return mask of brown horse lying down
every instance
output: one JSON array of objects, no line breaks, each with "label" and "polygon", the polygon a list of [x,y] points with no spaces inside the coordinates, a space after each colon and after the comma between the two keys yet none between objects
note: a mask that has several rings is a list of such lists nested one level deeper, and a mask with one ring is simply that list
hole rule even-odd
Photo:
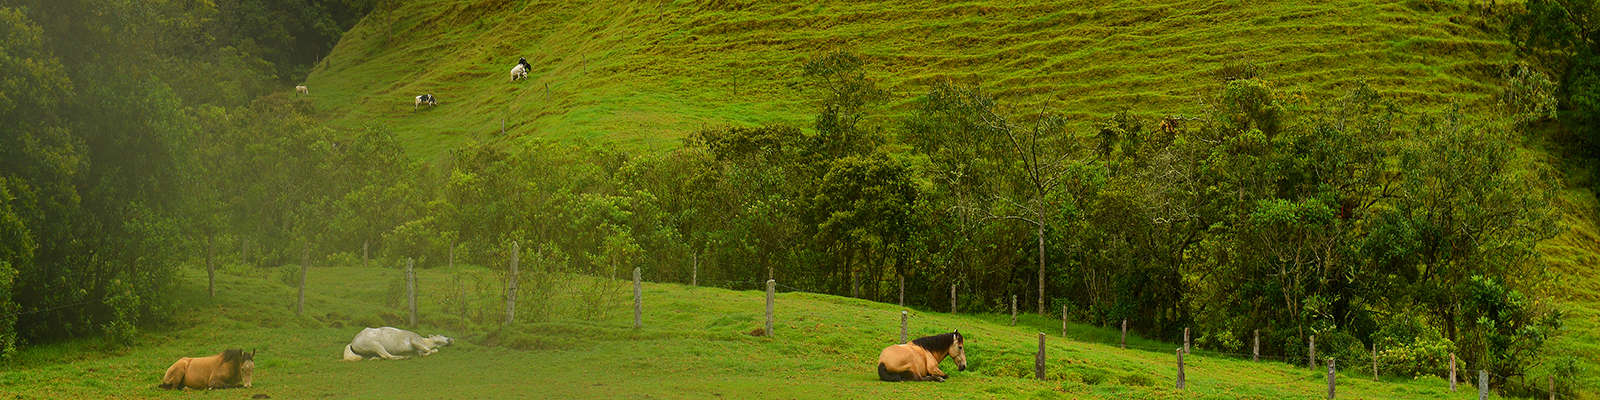
[{"label": "brown horse lying down", "polygon": [[246,353],[238,349],[228,349],[219,354],[205,357],[181,358],[167,370],[159,387],[165,389],[182,389],[186,387],[196,389],[215,389],[245,387],[251,387],[254,367],[253,358],[255,351]]},{"label": "brown horse lying down", "polygon": [[878,371],[880,379],[886,381],[936,381],[943,382],[949,376],[939,369],[938,364],[948,356],[954,357],[959,371],[964,371],[967,365],[964,353],[964,339],[958,331],[950,333],[918,338],[909,343],[890,346],[880,352]]}]

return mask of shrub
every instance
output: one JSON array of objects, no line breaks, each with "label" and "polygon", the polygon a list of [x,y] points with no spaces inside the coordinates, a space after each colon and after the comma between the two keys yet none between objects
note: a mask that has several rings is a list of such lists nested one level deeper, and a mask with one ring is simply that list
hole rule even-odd
[{"label": "shrub", "polygon": [[1441,333],[1416,315],[1408,313],[1394,316],[1385,323],[1374,336],[1378,344],[1378,353],[1379,368],[1383,373],[1403,376],[1418,377],[1429,375],[1438,375],[1447,367],[1450,353],[1454,351],[1454,343],[1444,338]]},{"label": "shrub", "polygon": [[1348,333],[1341,331],[1318,334],[1318,359],[1320,364],[1326,364],[1326,360],[1330,358],[1337,360],[1339,364],[1346,365],[1360,361],[1370,361],[1371,357],[1370,350],[1360,340]]}]

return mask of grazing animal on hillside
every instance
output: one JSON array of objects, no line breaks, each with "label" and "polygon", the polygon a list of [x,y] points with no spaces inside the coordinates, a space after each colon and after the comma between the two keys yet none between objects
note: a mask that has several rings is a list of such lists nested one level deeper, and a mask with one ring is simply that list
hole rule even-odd
[{"label": "grazing animal on hillside", "polygon": [[514,82],[519,79],[525,79],[531,70],[531,64],[528,63],[525,58],[520,58],[516,66],[511,69],[511,81]]},{"label": "grazing animal on hillside", "polygon": [[436,106],[436,99],[433,95],[429,94],[415,96],[414,111],[421,105],[426,104],[432,106]]},{"label": "grazing animal on hillside", "polygon": [[181,358],[168,368],[163,377],[159,388],[180,390],[184,388],[201,389],[214,389],[248,387],[252,387],[255,351],[245,352],[239,349],[228,349],[219,354],[210,356],[193,358],[187,357]]},{"label": "grazing animal on hillside", "polygon": [[959,371],[965,371],[967,364],[964,349],[964,338],[957,330],[950,333],[918,338],[908,343],[889,346],[881,351],[877,369],[880,379],[884,381],[945,381],[948,377],[937,365],[948,356],[954,358]]},{"label": "grazing animal on hillside", "polygon": [[453,343],[452,339],[439,335],[430,336],[425,338],[413,332],[390,327],[366,328],[355,336],[350,344],[345,347],[343,359],[347,361],[358,361],[370,358],[375,359],[401,360],[409,357],[398,354],[415,354],[419,356],[426,356],[437,352],[438,348]]},{"label": "grazing animal on hillside", "polygon": [[296,92],[299,94],[303,94],[308,95],[309,91],[308,87],[303,85],[300,85],[295,87]]},{"label": "grazing animal on hillside", "polygon": [[510,73],[511,81],[514,82],[519,79],[523,79],[527,77],[528,73],[526,69],[523,64],[518,64],[511,69]]}]

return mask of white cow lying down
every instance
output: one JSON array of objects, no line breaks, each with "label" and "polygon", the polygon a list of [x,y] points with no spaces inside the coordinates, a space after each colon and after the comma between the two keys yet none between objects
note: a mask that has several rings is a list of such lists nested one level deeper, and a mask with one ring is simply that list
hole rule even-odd
[{"label": "white cow lying down", "polygon": [[453,343],[450,338],[439,335],[435,335],[425,338],[413,332],[391,327],[366,328],[355,336],[350,344],[344,348],[344,361],[358,361],[369,358],[379,358],[393,360],[398,360],[408,358],[400,354],[415,354],[421,356],[426,356],[436,352],[438,348]]}]

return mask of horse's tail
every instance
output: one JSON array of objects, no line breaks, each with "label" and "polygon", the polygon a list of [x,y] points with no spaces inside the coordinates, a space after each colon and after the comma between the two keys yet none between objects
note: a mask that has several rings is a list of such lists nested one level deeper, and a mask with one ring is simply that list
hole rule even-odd
[{"label": "horse's tail", "polygon": [[363,357],[354,353],[351,345],[347,344],[344,349],[344,355],[343,360],[348,361],[360,361],[364,359]]},{"label": "horse's tail", "polygon": [[893,382],[904,380],[904,378],[901,374],[889,372],[884,363],[880,362],[877,368],[880,379],[884,381]]}]

